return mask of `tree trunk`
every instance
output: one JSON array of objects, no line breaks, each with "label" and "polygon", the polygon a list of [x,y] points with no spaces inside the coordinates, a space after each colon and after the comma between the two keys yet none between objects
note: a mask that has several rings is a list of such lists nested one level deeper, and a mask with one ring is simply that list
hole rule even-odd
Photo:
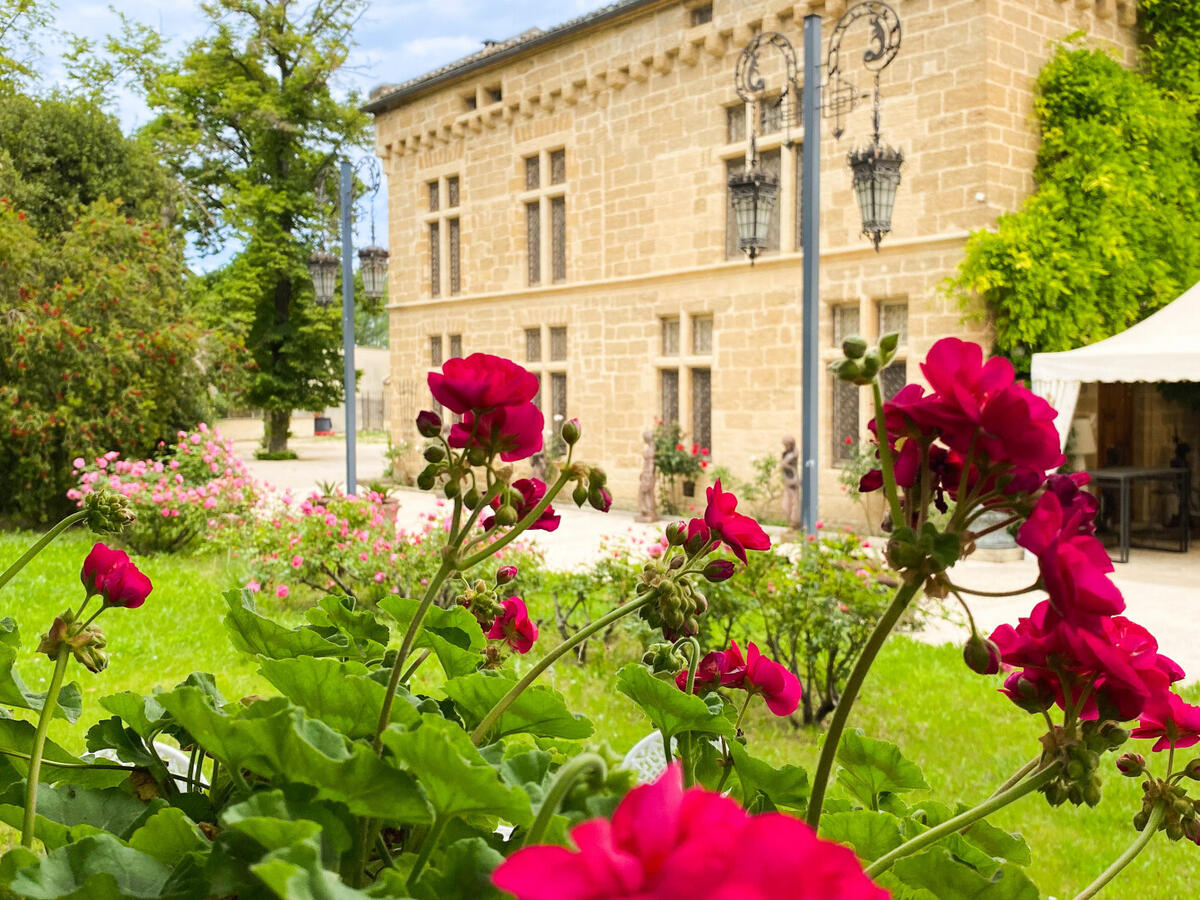
[{"label": "tree trunk", "polygon": [[291,415],[291,410],[268,410],[265,414],[265,447],[268,453],[283,453],[287,451],[288,432]]}]

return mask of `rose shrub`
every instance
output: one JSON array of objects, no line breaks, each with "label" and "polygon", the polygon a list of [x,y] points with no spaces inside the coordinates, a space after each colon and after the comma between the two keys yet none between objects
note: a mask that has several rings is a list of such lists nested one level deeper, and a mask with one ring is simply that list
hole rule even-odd
[{"label": "rose shrub", "polygon": [[[432,413],[422,414],[428,464],[418,479],[450,502],[436,569],[417,597],[387,593],[374,605],[328,594],[293,628],[262,613],[248,590],[227,593],[226,625],[235,649],[253,655],[277,694],[226,701],[212,675],[197,672],[172,690],[108,695],[81,757],[46,739],[51,715],[78,716],[64,672],[73,658],[96,672],[103,667],[103,634],[81,614],[100,591],[100,612],[145,601],[146,584],[120,555],[98,544],[81,570],[86,599],[51,623],[38,648],[56,662],[47,694],[31,694],[10,665],[0,676],[4,705],[35,712],[38,723],[0,716],[0,792],[23,794],[22,844],[0,858],[0,888],[24,897],[309,897],[486,900],[507,894],[522,900],[673,900],[677,898],[1036,898],[1025,841],[984,821],[989,814],[1040,790],[1051,804],[1096,802],[1103,755],[1136,735],[1168,758],[1123,755],[1116,769],[1145,779],[1131,848],[1078,896],[1093,897],[1157,833],[1197,841],[1200,815],[1184,781],[1200,772],[1200,759],[1176,760],[1176,752],[1200,743],[1200,712],[1170,690],[1182,674],[1145,631],[1119,614],[1123,604],[1105,586],[1109,569],[1090,545],[1089,503],[1053,475],[1046,411],[998,367],[956,343],[936,346],[930,356],[954,378],[884,405],[877,377],[897,346],[890,334],[875,349],[850,341],[837,375],[872,387],[879,430],[879,475],[894,527],[884,551],[899,584],[845,678],[814,773],[758,759],[742,721],[757,696],[776,716],[792,715],[804,698],[799,678],[762,650],[761,626],[747,616],[735,641],[702,647],[709,590],[734,582],[771,541],[719,481],[708,489],[704,514],[673,524],[634,577],[630,593],[552,647],[529,619],[519,566],[494,564],[495,555],[540,522],[567,488],[577,504],[608,507],[605,473],[573,458],[581,429],[564,424],[567,455],[553,484],[521,489],[505,456],[533,447],[519,423],[528,373],[516,365],[449,363],[429,380],[440,402],[459,404],[474,425],[462,448],[451,445]],[[1013,665],[1003,690],[1047,725],[1029,763],[975,807],[905,797],[930,785],[897,747],[844,728],[877,651],[920,593],[964,596],[950,571],[984,530],[977,517],[994,509],[1030,523],[1018,535],[1038,553],[1044,599],[1017,626],[971,637],[966,661],[976,669]],[[539,678],[562,657],[634,614],[663,638],[616,673],[615,686],[644,715],[662,747],[664,772],[631,791],[631,774],[611,765],[600,733]],[[93,494],[70,519],[117,527],[128,517]],[[943,528],[929,520],[939,489],[956,503]],[[165,766],[170,741],[190,755],[183,772]],[[900,455],[917,460],[901,491],[895,471]],[[44,542],[0,574],[1,588]],[[312,515],[342,538],[340,516]],[[16,805],[0,802],[0,818],[16,823]]]},{"label": "rose shrub", "polygon": [[193,431],[177,431],[173,445],[160,440],[156,458],[125,459],[114,449],[89,461],[79,456],[72,462],[78,485],[67,491],[67,497],[82,506],[85,497],[101,486],[126,497],[137,521],[122,537],[138,553],[188,550],[202,539],[213,540],[223,528],[243,529],[262,493],[235,452],[232,440],[222,438],[218,431],[201,422]]}]

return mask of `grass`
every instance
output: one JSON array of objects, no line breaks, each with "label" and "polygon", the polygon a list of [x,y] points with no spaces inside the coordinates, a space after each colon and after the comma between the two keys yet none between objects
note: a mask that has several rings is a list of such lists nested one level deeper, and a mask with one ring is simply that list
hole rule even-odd
[{"label": "grass", "polygon": [[[931,647],[901,636],[888,642],[869,678],[850,722],[871,736],[895,741],[924,771],[935,799],[975,804],[1038,751],[1039,719],[1022,713],[994,690],[1000,679],[971,675],[954,646]],[[221,690],[230,698],[270,690],[255,672],[255,662],[231,649],[222,622],[225,605],[219,594],[244,580],[238,566],[218,559],[155,556],[137,560],[157,587],[142,609],[107,611],[101,619],[111,655],[110,668],[97,676],[73,667],[85,695],[84,723],[104,716],[97,698],[123,689],[149,693],[154,686],[171,687],[193,671],[215,672]],[[1104,800],[1096,809],[1050,808],[1035,794],[994,816],[995,823],[1026,835],[1035,856],[1029,872],[1047,897],[1071,898],[1107,866],[1136,835],[1129,822],[1140,803],[1139,781],[1120,777],[1106,756]],[[55,543],[6,587],[0,614],[14,616],[22,627],[24,655],[19,668],[30,685],[44,688],[52,666],[32,653],[39,634],[60,610],[81,600],[78,571],[92,539],[76,531]],[[641,653],[631,640],[619,640],[609,648],[592,647],[586,667],[561,663],[547,675],[572,708],[586,713],[612,747],[623,752],[648,731],[647,721],[615,688],[615,671]],[[1173,843],[1159,835],[1104,896],[1165,900],[1194,895],[1198,848],[1185,842]],[[819,747],[817,731],[797,731],[756,705],[748,716],[746,728],[754,754],[769,760],[813,767]],[[21,553],[34,537],[28,533],[0,534],[0,568]],[[72,749],[82,750],[84,728],[56,721],[51,737]],[[1183,693],[1193,702],[1200,701],[1200,691],[1194,685]],[[1131,748],[1149,755],[1148,741]],[[553,634],[547,622],[543,638]]]}]

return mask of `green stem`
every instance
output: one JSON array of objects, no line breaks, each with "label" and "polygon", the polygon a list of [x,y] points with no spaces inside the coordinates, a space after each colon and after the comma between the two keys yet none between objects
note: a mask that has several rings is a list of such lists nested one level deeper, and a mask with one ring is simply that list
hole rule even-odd
[{"label": "green stem", "polygon": [[541,841],[552,818],[559,808],[566,795],[576,782],[590,770],[597,771],[601,780],[607,778],[607,767],[604,760],[595,753],[584,753],[571,759],[557,771],[555,779],[522,843],[523,846],[534,845]]},{"label": "green stem", "polygon": [[[42,764],[53,768],[74,769],[98,769],[128,771],[136,771],[137,767],[117,764],[87,763],[82,762],[78,763],[61,762],[43,759]],[[0,755],[8,756],[14,758],[31,761],[33,756],[15,751],[0,748]],[[173,776],[178,779],[183,776]]]},{"label": "green stem", "polygon": [[70,646],[64,642],[60,644],[51,681],[40,712],[31,755],[27,780],[22,835],[22,845],[27,848],[33,847],[40,770],[50,721],[57,703],[67,664],[71,655]]},{"label": "green stem", "polygon": [[434,820],[421,845],[406,883],[410,890],[414,887],[433,850],[449,822],[449,818],[438,814]]},{"label": "green stem", "polygon": [[1018,590],[998,591],[987,591],[964,587],[956,584],[949,584],[950,588],[955,591],[983,597],[1002,597],[1017,596],[1035,591],[1040,585],[1040,580]]},{"label": "green stem", "polygon": [[1034,771],[1041,761],[1041,756],[1031,760],[1019,769],[997,788],[991,796],[994,797],[1002,793],[1017,784],[1030,773]]},{"label": "green stem", "polygon": [[428,658],[431,654],[430,650],[426,649],[421,652],[412,663],[404,672],[401,677],[401,682],[407,684],[415,672]]},{"label": "green stem", "polygon": [[884,415],[882,394],[878,377],[871,382],[873,394],[876,427],[879,438],[878,448],[885,493],[892,516],[893,528],[899,528],[905,525],[899,500],[891,449]]},{"label": "green stem", "polygon": [[813,789],[806,816],[807,823],[815,829],[819,823],[826,789],[841,736],[858,693],[873,662],[880,649],[920,587],[919,583],[903,584],[872,632],[859,656],[834,709],[830,724],[814,776]]},{"label": "green stem", "polygon": [[1004,791],[997,793],[972,809],[966,811],[916,836],[873,862],[865,871],[868,876],[875,877],[888,869],[896,861],[919,851],[946,836],[965,828],[1001,808],[1034,791],[1058,775],[1060,767],[1059,763],[1054,763]]},{"label": "green stem", "polygon": [[390,675],[373,743],[374,748],[378,754],[382,749],[382,734],[390,721],[390,713],[401,676],[404,671],[404,664],[420,629],[424,618],[442,585],[454,568],[454,553],[450,552],[427,587],[426,593],[411,620],[404,636]]},{"label": "green stem", "polygon": [[82,520],[86,514],[82,509],[65,517],[49,530],[18,559],[0,574],[0,589],[63,531],[75,523]]},{"label": "green stem", "polygon": [[[690,695],[694,693],[695,678],[700,658],[700,644],[694,636],[675,642],[678,647],[686,646],[690,648],[688,675],[686,681],[686,694]],[[680,753],[683,764],[683,768],[685,787],[691,787],[695,782],[695,774],[693,768],[694,758],[691,752],[691,745],[692,739],[690,734],[683,734],[680,739]],[[667,764],[670,765],[669,742],[667,737],[668,745]]]},{"label": "green stem", "polygon": [[626,604],[617,607],[574,634],[551,650],[492,707],[471,734],[471,741],[477,745],[484,739],[502,715],[524,690],[532,684],[549,666],[576,646],[613,623],[657,598],[657,591],[651,590],[642,596]]},{"label": "green stem", "polygon": [[1136,839],[1100,876],[1076,896],[1073,900],[1085,900],[1094,896],[1114,878],[1139,854],[1156,832],[1165,814],[1165,804],[1160,800],[1153,808],[1146,824]]}]

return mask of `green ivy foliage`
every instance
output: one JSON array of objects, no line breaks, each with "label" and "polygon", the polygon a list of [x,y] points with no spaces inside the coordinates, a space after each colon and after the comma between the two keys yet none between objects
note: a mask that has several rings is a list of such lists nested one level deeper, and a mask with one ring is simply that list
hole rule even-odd
[{"label": "green ivy foliage", "polygon": [[1064,350],[1099,340],[1126,328],[1167,303],[1200,278],[1200,133],[1195,119],[1200,100],[1200,7],[1184,0],[1153,0],[1144,7],[1147,45],[1141,70],[1128,70],[1105,52],[1069,42],[1060,47],[1037,79],[1035,106],[1042,139],[1035,170],[1037,188],[1019,211],[1000,218],[994,231],[979,231],[968,240],[967,253],[950,287],[968,305],[980,299],[995,328],[995,349],[1027,374],[1031,352]]}]

